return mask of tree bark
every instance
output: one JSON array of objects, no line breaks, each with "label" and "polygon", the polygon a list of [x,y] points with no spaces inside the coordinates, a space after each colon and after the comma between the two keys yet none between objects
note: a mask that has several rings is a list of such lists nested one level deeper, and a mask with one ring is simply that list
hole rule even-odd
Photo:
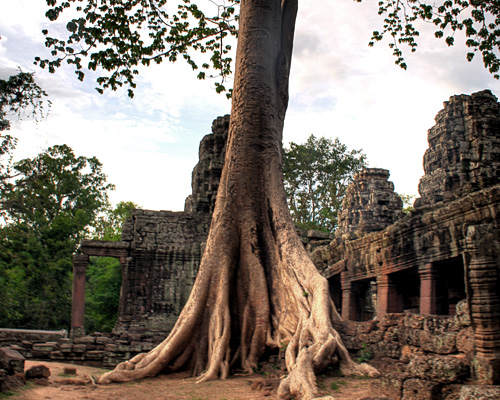
[{"label": "tree bark", "polygon": [[119,365],[100,379],[101,383],[138,379],[166,371],[188,369],[202,381],[227,377],[231,368],[239,368],[251,373],[266,348],[286,348],[285,358],[289,376],[279,385],[280,398],[311,399],[317,396],[314,374],[337,361],[345,373],[375,374],[375,370],[366,365],[357,365],[352,362],[339,336],[332,327],[331,320],[340,318],[329,296],[328,285],[310,260],[296,232],[287,206],[282,177],[282,130],[288,99],[288,81],[298,0],[242,0],[232,108],[226,156],[209,235],[197,278],[189,299],[170,335],[156,348]]}]

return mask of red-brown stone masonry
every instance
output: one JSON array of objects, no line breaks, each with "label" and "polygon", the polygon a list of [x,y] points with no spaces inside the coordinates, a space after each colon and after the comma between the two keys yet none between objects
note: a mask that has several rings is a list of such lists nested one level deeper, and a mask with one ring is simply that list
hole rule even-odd
[{"label": "red-brown stone masonry", "polygon": [[400,297],[398,296],[396,286],[391,280],[391,275],[385,274],[377,277],[377,293],[378,305],[377,314],[380,319],[384,317],[388,313],[397,313],[403,311],[403,305]]},{"label": "red-brown stone masonry", "polygon": [[437,297],[436,293],[437,281],[437,275],[432,263],[428,263],[419,268],[420,282],[420,313],[428,315],[435,315],[437,312]]},{"label": "red-brown stone masonry", "polygon": [[345,272],[341,273],[342,297],[342,308],[341,315],[344,320],[356,320],[356,301],[354,297],[354,294],[352,290],[352,283],[346,280],[345,276]]}]

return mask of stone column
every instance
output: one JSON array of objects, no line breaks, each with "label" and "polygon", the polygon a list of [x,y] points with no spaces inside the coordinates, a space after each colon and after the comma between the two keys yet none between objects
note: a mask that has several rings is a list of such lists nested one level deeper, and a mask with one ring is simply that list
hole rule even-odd
[{"label": "stone column", "polygon": [[500,279],[497,266],[498,252],[494,245],[498,242],[498,236],[492,227],[482,225],[469,227],[466,240],[466,279],[469,307],[472,325],[474,332],[476,354],[472,364],[475,377],[481,384],[493,385],[500,384]]},{"label": "stone column", "polygon": [[74,338],[84,336],[84,316],[85,294],[85,286],[86,270],[89,260],[89,256],[84,254],[73,255],[73,280],[72,303],[72,310],[71,329],[70,336]]},{"label": "stone column", "polygon": [[428,263],[420,267],[419,266],[420,284],[420,314],[426,314],[433,315],[437,314],[437,285],[438,275],[432,263]]},{"label": "stone column", "polygon": [[395,313],[404,311],[402,306],[396,290],[396,285],[392,281],[389,274],[386,274],[377,276],[377,297],[378,301],[377,312],[377,317],[381,319],[388,313]]},{"label": "stone column", "polygon": [[356,301],[352,287],[352,283],[346,280],[345,276],[345,272],[342,272],[341,275],[342,297],[342,318],[346,320],[356,320]]}]

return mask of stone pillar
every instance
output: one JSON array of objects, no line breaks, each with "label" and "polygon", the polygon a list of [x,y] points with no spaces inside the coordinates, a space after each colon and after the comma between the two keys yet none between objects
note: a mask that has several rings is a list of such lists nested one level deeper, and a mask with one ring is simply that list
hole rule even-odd
[{"label": "stone pillar", "polygon": [[73,255],[73,280],[72,303],[72,310],[71,329],[70,336],[74,338],[84,336],[84,316],[85,294],[85,286],[86,270],[89,260],[89,256],[84,254]]},{"label": "stone pillar", "polygon": [[429,263],[419,267],[420,283],[420,314],[426,314],[433,315],[437,314],[437,285],[438,275],[432,263]]},{"label": "stone pillar", "polygon": [[345,276],[345,272],[342,272],[341,275],[342,297],[342,318],[346,320],[356,320],[356,301],[352,287],[352,283],[346,280]]},{"label": "stone pillar", "polygon": [[466,241],[466,279],[469,307],[472,325],[474,332],[476,354],[472,364],[475,377],[481,384],[493,385],[500,384],[500,279],[496,262],[498,258],[498,249],[495,249],[495,243],[498,243],[498,236],[490,226],[471,226],[468,231]]},{"label": "stone pillar", "polygon": [[392,281],[389,274],[379,275],[377,278],[377,296],[378,302],[377,313],[377,317],[381,319],[388,313],[395,313],[404,311],[402,306],[396,290],[396,285]]}]

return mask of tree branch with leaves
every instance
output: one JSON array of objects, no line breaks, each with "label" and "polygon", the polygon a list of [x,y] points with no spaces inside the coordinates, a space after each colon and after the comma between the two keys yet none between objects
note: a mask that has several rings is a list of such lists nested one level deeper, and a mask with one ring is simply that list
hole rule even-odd
[{"label": "tree branch with leaves", "polygon": [[407,66],[400,45],[407,45],[414,53],[417,49],[417,39],[421,34],[415,26],[416,21],[424,21],[432,24],[436,27],[435,38],[443,38],[448,46],[454,46],[456,39],[456,32],[463,32],[465,37],[465,44],[469,50],[466,55],[468,62],[472,61],[477,53],[481,54],[484,65],[496,80],[500,78],[500,0],[447,0],[431,4],[415,0],[380,0],[378,14],[384,16],[384,23],[382,31],[373,31],[372,41],[368,45],[373,46],[376,41],[381,41],[385,36],[389,36],[392,41],[388,44],[396,58],[396,64],[405,70]]},{"label": "tree branch with leaves", "polygon": [[49,20],[54,21],[60,19],[64,11],[70,9],[82,16],[68,20],[66,27],[69,34],[67,39],[60,39],[50,36],[48,30],[44,30],[45,44],[51,51],[52,59],[36,57],[34,62],[53,73],[64,62],[75,66],[75,72],[79,80],[85,79],[84,62],[89,71],[109,72],[107,76],[102,75],[97,80],[99,93],[106,89],[116,90],[124,85],[129,86],[128,95],[133,98],[133,90],[136,86],[135,77],[139,72],[139,65],[148,66],[152,62],[159,64],[165,60],[174,62],[181,58],[190,65],[193,70],[199,70],[200,66],[192,52],[202,56],[201,70],[197,75],[198,79],[205,79],[207,72],[212,71],[211,77],[220,77],[220,82],[215,83],[216,91],[232,93],[224,85],[227,78],[232,72],[231,43],[226,43],[229,36],[236,37],[238,16],[235,12],[240,0],[228,0],[221,3],[207,2],[210,6],[207,12],[189,0],[182,0],[174,10],[168,8],[167,0],[134,0],[124,1],[88,0],[84,1],[74,0],[63,1],[47,0],[49,8],[46,15]]}]

